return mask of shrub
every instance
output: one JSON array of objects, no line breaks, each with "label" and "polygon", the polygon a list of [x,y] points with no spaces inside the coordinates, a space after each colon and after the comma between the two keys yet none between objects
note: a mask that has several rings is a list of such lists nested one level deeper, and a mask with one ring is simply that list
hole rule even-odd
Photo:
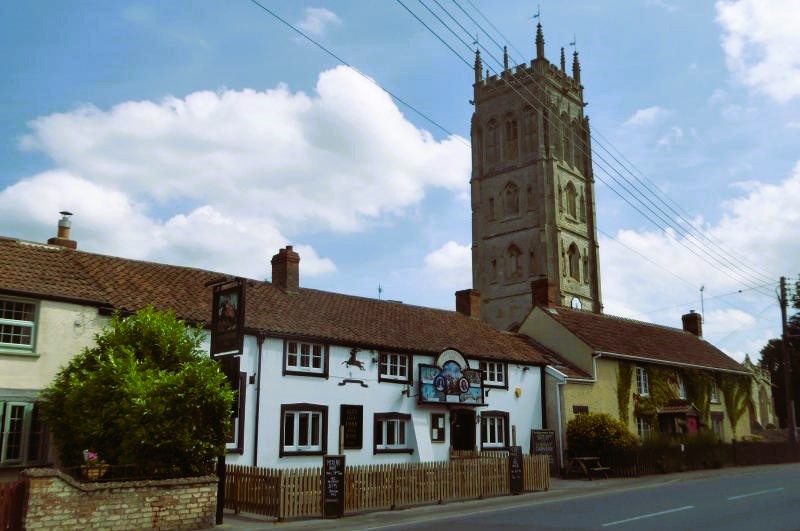
[{"label": "shrub", "polygon": [[224,450],[234,396],[216,362],[208,358],[200,348],[202,331],[190,328],[171,313],[163,313],[147,308],[125,318],[115,315],[108,327],[96,337],[96,345],[81,352],[64,367],[43,394],[42,413],[49,426],[65,466],[78,466],[83,460],[83,450],[92,450],[111,465],[135,465],[150,474],[194,475],[211,472],[215,460]]},{"label": "shrub", "polygon": [[614,418],[607,414],[590,413],[578,415],[567,423],[567,441],[568,451],[571,456],[603,455],[607,451],[621,451],[633,449],[637,446],[637,437],[631,433],[623,422]]}]

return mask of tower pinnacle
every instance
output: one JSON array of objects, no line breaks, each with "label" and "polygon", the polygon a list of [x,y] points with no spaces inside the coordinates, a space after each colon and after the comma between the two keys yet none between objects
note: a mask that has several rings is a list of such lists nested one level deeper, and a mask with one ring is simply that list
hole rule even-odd
[{"label": "tower pinnacle", "polygon": [[541,23],[537,23],[536,41],[537,59],[545,59],[544,50],[544,40]]}]

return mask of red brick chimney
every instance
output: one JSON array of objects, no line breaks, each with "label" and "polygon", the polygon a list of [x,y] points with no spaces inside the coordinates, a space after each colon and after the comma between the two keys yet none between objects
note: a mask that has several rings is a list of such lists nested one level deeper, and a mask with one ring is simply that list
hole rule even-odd
[{"label": "red brick chimney", "polygon": [[702,317],[700,314],[696,314],[694,310],[690,310],[690,313],[683,315],[682,318],[683,330],[690,333],[702,338]]},{"label": "red brick chimney", "polygon": [[70,217],[73,213],[66,211],[61,211],[62,218],[58,221],[58,228],[57,237],[49,238],[47,242],[49,244],[71,249],[77,249],[77,242],[73,240],[69,239],[70,234],[71,222]]},{"label": "red brick chimney", "polygon": [[480,293],[473,289],[466,289],[455,292],[456,300],[456,311],[469,317],[476,319],[481,319],[481,304]]},{"label": "red brick chimney", "polygon": [[298,253],[294,252],[292,245],[287,245],[285,249],[280,249],[278,253],[271,258],[272,270],[272,284],[286,292],[297,292],[299,289],[299,267],[300,257]]},{"label": "red brick chimney", "polygon": [[557,297],[556,286],[549,282],[548,278],[545,277],[536,279],[531,282],[532,304],[535,306],[549,307],[558,305]]}]

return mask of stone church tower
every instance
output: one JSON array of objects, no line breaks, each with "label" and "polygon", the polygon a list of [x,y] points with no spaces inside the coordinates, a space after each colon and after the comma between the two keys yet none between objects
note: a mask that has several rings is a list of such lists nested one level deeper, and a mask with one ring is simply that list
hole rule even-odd
[{"label": "stone church tower", "polygon": [[474,95],[475,110],[471,122],[472,160],[471,186],[473,286],[480,294],[482,319],[500,329],[511,329],[520,324],[535,304],[571,306],[598,313],[602,311],[591,153],[588,118],[584,114],[584,102],[577,51],[573,54],[572,77],[567,74],[563,47],[559,69],[544,57],[544,37],[539,23],[536,38],[537,59],[509,70],[506,52],[504,70],[500,76],[483,77],[480,52],[476,53]]}]

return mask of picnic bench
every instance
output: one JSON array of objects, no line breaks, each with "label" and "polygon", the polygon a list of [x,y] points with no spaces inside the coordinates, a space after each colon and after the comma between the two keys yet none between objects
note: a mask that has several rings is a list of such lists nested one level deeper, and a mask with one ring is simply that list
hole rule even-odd
[{"label": "picnic bench", "polygon": [[567,471],[568,476],[574,473],[585,476],[590,482],[593,478],[592,475],[601,476],[607,479],[610,468],[602,465],[600,461],[599,457],[576,457],[570,458],[570,462]]}]

